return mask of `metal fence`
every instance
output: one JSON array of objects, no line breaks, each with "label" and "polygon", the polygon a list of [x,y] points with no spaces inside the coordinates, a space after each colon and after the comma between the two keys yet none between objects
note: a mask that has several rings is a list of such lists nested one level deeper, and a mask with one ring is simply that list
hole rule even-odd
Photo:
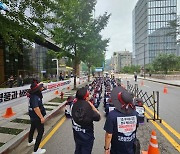
[{"label": "metal fence", "polygon": [[159,118],[159,91],[152,91],[154,92],[150,95],[149,96],[147,92],[144,92],[138,88],[138,84],[131,85],[128,80],[127,82],[127,90],[132,93],[133,93],[136,98],[141,98],[143,101],[147,106],[152,108],[153,110],[153,118],[147,118],[147,123],[150,120],[157,121],[155,120],[159,120],[161,124],[162,120],[162,119]]}]

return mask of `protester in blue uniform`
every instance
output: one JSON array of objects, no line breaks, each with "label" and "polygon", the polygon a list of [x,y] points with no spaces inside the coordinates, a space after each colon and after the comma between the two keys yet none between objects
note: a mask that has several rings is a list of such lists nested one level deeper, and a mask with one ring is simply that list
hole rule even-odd
[{"label": "protester in blue uniform", "polygon": [[134,101],[135,108],[137,113],[138,113],[138,118],[139,124],[144,124],[144,120],[145,114],[144,116],[145,110],[145,108],[143,106],[144,103],[142,99],[140,98],[135,98]]},{"label": "protester in blue uniform", "polygon": [[105,147],[104,145],[105,154],[135,154],[134,144],[136,140],[136,132],[138,124],[137,115],[137,113],[133,104],[133,96],[123,88],[121,87],[115,87],[112,91],[111,96],[112,102],[115,106],[115,110],[111,111],[108,115],[104,126],[104,130],[106,131],[105,138]]},{"label": "protester in blue uniform", "polygon": [[[43,84],[39,84],[38,85],[37,80],[34,80],[30,87],[31,88],[29,92],[30,96],[29,94],[29,113],[31,124],[28,140],[28,146],[34,145],[34,154],[44,153],[47,151],[44,149],[40,149],[39,147],[41,140],[43,136],[44,130],[44,124],[45,120],[44,116],[46,115],[46,112],[44,107],[42,101],[43,96],[42,96]],[[36,141],[33,137],[34,133],[37,128],[38,135],[37,133]]]},{"label": "protester in blue uniform", "polygon": [[114,104],[112,104],[112,102],[111,98],[109,98],[106,104],[105,109],[106,116],[108,116],[109,112],[110,112],[115,109]]},{"label": "protester in blue uniform", "polygon": [[73,103],[74,97],[75,96],[68,96],[67,101],[65,105],[65,115],[67,118],[71,118],[71,107]]},{"label": "protester in blue uniform", "polygon": [[100,116],[99,112],[89,100],[89,93],[87,89],[88,88],[82,88],[78,90],[76,94],[77,102],[74,103],[72,107],[72,124],[74,137],[75,143],[75,154],[91,154],[92,149],[93,147],[94,139],[94,128],[93,121],[98,121],[100,120]]}]

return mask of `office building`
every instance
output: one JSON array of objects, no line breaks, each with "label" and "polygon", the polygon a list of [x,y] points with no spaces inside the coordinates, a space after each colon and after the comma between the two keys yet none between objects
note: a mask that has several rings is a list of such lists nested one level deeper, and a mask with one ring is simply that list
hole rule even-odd
[{"label": "office building", "polygon": [[128,51],[125,50],[125,51],[114,52],[113,55],[112,59],[112,63],[113,69],[115,73],[120,73],[125,66],[131,66],[132,64],[132,53]]},{"label": "office building", "polygon": [[170,23],[175,21],[177,18],[177,0],[139,0],[136,4],[136,5],[132,13],[133,13],[132,18],[133,16],[133,55],[135,58],[135,64],[143,66],[152,62],[154,59],[156,57],[161,53],[178,55],[176,49],[176,43],[177,45],[176,36],[176,29],[171,27]]}]

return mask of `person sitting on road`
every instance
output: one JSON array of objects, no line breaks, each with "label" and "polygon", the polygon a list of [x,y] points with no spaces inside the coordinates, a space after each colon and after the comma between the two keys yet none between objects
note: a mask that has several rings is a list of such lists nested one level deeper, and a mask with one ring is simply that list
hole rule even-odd
[{"label": "person sitting on road", "polygon": [[108,116],[109,112],[110,112],[115,109],[114,104],[113,105],[112,101],[110,97],[107,101],[105,109],[106,117]]},{"label": "person sitting on road", "polygon": [[85,89],[84,87],[78,90],[76,94],[77,101],[73,104],[72,109],[72,125],[74,137],[75,145],[75,154],[91,154],[92,149],[94,141],[94,130],[93,121],[99,121],[100,119],[100,114],[99,112],[89,100],[89,92],[86,87]]},{"label": "person sitting on road", "polygon": [[[44,153],[47,151],[44,149],[40,149],[39,147],[41,140],[43,136],[44,130],[44,124],[45,120],[44,116],[46,115],[46,112],[42,102],[43,95],[42,97],[43,84],[38,84],[37,80],[33,80],[33,82],[30,87],[31,88],[29,92],[29,113],[31,124],[30,130],[28,138],[28,146],[34,145],[35,143],[34,150],[34,154]],[[37,140],[33,139],[33,137],[34,133],[36,128],[38,133],[36,139]]]},{"label": "person sitting on road", "polygon": [[115,109],[108,114],[104,127],[105,132],[106,130],[105,139],[105,147],[104,145],[105,154],[110,154],[108,153],[115,154],[135,154],[134,147],[136,139],[136,132],[138,125],[137,113],[133,104],[133,98],[132,94],[131,94],[123,88],[118,86],[113,89],[111,95],[112,103],[114,104],[115,108]]}]

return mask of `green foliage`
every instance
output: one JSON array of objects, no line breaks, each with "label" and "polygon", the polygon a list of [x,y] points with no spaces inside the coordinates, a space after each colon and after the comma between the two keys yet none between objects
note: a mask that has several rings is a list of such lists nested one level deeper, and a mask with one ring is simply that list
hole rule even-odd
[{"label": "green foliage", "polygon": [[[169,27],[171,30],[171,32],[167,33],[167,35],[176,37],[178,35],[179,37],[180,33],[180,30],[179,32],[180,26],[180,21],[177,19],[173,20],[168,22]],[[177,40],[177,42],[180,42],[180,40]],[[177,38],[179,38],[178,36]]]},{"label": "green foliage", "polygon": [[[55,5],[51,0],[19,0],[10,1],[8,0],[4,0],[3,2],[8,6],[9,10],[10,11],[5,13],[7,14],[0,14],[0,26],[1,32],[0,30],[0,35],[3,39],[3,40],[6,44],[6,45],[10,46],[10,51],[13,52],[21,51],[21,49],[23,38],[33,42],[36,37],[37,39],[37,35],[38,31],[39,33],[43,32],[44,29],[48,30],[45,25],[45,24],[54,22],[53,21],[53,19],[49,14],[53,9]],[[28,44],[29,42],[25,41],[24,43]]]},{"label": "green foliage", "polygon": [[152,73],[154,70],[154,68],[152,64],[147,64],[146,66],[145,64],[146,73]]},{"label": "green foliage", "polygon": [[132,65],[133,66],[125,66],[122,71],[124,73],[128,73],[133,74],[135,72],[139,73],[140,71],[140,66],[136,66]]},{"label": "green foliage", "polygon": [[[76,70],[77,72],[77,65],[80,64],[80,61],[84,61],[88,66],[93,56],[93,62],[95,58],[95,54],[96,58],[103,57],[102,59],[104,60],[104,48],[108,45],[106,45],[108,40],[102,40],[100,33],[107,23],[110,16],[106,13],[102,16],[96,19],[93,19],[93,12],[95,8],[96,0],[56,0],[57,4],[57,7],[55,12],[56,14],[57,23],[54,30],[52,32],[53,37],[56,42],[61,45],[62,49],[66,53],[68,57],[72,58],[74,62],[74,72],[75,76],[77,75]],[[76,82],[75,80],[75,85],[73,86],[76,86]]]},{"label": "green foliage", "polygon": [[160,54],[158,57],[157,56],[153,62],[153,66],[156,71],[164,71],[165,74],[169,73],[167,72],[170,71],[178,67],[177,64],[178,66],[178,60],[179,58],[173,54]]},{"label": "green foliage", "polygon": [[89,68],[89,70],[91,66],[100,67],[102,67],[103,63],[105,63],[105,55],[106,47],[108,46],[109,40],[110,39],[102,39],[102,37],[100,34],[101,30],[104,29],[107,24],[110,17],[111,16],[106,13],[104,13],[104,15],[99,17],[96,19],[92,19],[89,24],[87,29],[86,34],[83,40],[84,41],[83,46],[80,47],[82,51],[85,51],[80,55],[84,58],[82,58],[83,62],[85,62]]},{"label": "green foliage", "polygon": [[84,63],[82,63],[82,70],[83,72],[87,72],[88,70],[88,68],[86,64]]}]

